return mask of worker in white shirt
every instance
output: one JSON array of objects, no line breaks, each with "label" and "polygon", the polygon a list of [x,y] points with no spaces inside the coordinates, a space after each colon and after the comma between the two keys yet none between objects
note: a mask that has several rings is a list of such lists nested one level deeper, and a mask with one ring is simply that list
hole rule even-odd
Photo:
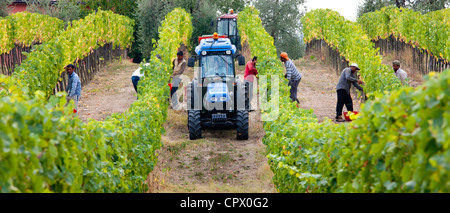
[{"label": "worker in white shirt", "polygon": [[[140,78],[144,76],[144,75],[145,74],[141,73],[141,69],[143,68],[139,67],[136,71],[133,72],[132,77],[131,79],[135,90],[137,91],[135,92],[139,92],[137,90],[137,86],[138,82],[140,79]],[[146,66],[150,65],[151,64],[147,63],[145,64],[143,65]]]},{"label": "worker in white shirt", "polygon": [[395,60],[393,63],[393,67],[394,73],[396,76],[401,82],[403,84],[407,83],[406,81],[407,77],[407,73],[403,70],[400,68],[400,64],[401,64],[399,60]]}]

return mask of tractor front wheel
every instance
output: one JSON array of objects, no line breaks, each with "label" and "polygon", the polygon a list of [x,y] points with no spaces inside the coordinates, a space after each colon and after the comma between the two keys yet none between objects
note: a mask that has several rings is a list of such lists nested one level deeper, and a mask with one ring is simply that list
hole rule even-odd
[{"label": "tractor front wheel", "polygon": [[201,128],[201,112],[198,110],[188,110],[188,125],[190,140],[194,140],[199,139],[202,137]]},{"label": "tractor front wheel", "polygon": [[237,129],[237,140],[248,140],[249,136],[248,132],[249,122],[249,114],[247,110],[239,110],[237,113],[237,119],[236,123]]}]

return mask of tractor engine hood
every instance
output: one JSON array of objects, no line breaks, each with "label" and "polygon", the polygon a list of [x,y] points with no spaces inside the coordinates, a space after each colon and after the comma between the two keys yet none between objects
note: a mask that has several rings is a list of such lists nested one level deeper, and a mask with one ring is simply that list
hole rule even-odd
[{"label": "tractor engine hood", "polygon": [[207,97],[208,102],[214,103],[217,102],[226,102],[230,100],[230,97],[227,84],[222,82],[212,82],[207,85]]},{"label": "tractor engine hood", "polygon": [[209,52],[221,52],[225,51],[230,50],[232,54],[236,54],[236,49],[235,45],[232,44],[229,38],[220,38],[217,40],[212,39],[214,38],[207,38],[201,40],[199,45],[195,48],[195,53],[196,51],[197,55],[202,55],[202,52],[208,53]]}]

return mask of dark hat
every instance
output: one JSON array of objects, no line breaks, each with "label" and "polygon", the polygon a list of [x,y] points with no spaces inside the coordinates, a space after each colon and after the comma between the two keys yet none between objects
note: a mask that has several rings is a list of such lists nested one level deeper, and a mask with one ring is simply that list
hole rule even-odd
[{"label": "dark hat", "polygon": [[181,51],[180,51],[176,54],[179,56],[183,56],[183,52]]}]

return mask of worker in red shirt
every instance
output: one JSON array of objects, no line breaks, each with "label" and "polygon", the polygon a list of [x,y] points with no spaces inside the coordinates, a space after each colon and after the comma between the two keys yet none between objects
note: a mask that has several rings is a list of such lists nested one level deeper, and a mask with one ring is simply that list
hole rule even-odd
[{"label": "worker in red shirt", "polygon": [[251,106],[251,102],[253,98],[253,87],[254,79],[257,78],[258,70],[257,72],[256,66],[257,62],[257,58],[256,56],[251,60],[253,61],[249,61],[246,65],[244,77],[244,79],[247,84],[248,81],[249,85],[249,99],[250,105],[249,107],[250,111],[254,111]]}]

